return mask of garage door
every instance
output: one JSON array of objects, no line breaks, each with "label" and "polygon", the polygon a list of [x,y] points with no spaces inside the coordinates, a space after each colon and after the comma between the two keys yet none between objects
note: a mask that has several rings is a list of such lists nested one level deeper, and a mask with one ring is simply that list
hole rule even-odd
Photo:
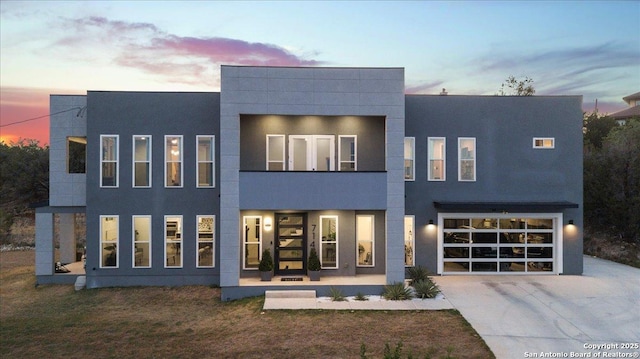
[{"label": "garage door", "polygon": [[561,223],[561,214],[481,214],[439,214],[439,273],[447,274],[477,273],[481,274],[494,273],[558,273],[557,260],[560,256],[561,233],[558,229],[558,223]]}]

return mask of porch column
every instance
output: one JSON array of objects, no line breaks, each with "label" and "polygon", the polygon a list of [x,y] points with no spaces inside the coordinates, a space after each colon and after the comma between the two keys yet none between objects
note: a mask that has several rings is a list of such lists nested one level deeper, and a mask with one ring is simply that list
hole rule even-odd
[{"label": "porch column", "polygon": [[36,231],[35,240],[36,244],[35,271],[36,276],[41,275],[53,275],[54,271],[54,243],[53,239],[54,227],[53,213],[36,213]]},{"label": "porch column", "polygon": [[59,226],[60,248],[60,263],[71,263],[76,261],[76,247],[75,224],[75,213],[59,213]]}]

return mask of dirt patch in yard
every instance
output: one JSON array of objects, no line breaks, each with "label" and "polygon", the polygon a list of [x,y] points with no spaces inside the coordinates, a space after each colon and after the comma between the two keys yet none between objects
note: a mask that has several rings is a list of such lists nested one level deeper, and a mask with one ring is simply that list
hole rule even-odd
[{"label": "dirt patch in yard", "polygon": [[0,252],[1,269],[0,274],[0,357],[39,358],[47,357],[96,358],[359,358],[361,343],[366,345],[368,358],[382,358],[386,342],[393,349],[401,341],[405,358],[410,353],[415,357],[445,358],[448,354],[457,358],[495,358],[484,342],[457,311],[417,311],[413,312],[377,311],[336,311],[318,310],[296,311],[262,311],[263,297],[257,297],[231,302],[220,302],[220,289],[201,286],[112,288],[75,291],[72,285],[49,285],[36,287],[33,269],[33,252]]}]

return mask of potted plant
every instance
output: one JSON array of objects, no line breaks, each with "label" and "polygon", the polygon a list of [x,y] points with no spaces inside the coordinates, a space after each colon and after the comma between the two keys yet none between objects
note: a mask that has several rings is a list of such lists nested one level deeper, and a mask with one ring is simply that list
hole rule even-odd
[{"label": "potted plant", "polygon": [[262,257],[260,261],[258,269],[260,270],[261,281],[271,281],[273,274],[274,264],[273,259],[270,252],[270,249],[265,249],[263,252]]},{"label": "potted plant", "polygon": [[311,247],[309,256],[307,270],[308,268],[308,275],[311,281],[320,281],[320,274],[321,264],[319,258],[315,249],[315,247]]}]

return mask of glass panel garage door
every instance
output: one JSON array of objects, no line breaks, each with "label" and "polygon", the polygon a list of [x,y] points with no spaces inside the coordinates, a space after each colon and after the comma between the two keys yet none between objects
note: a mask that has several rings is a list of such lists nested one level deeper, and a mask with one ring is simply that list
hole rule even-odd
[{"label": "glass panel garage door", "polygon": [[462,216],[442,214],[441,239],[442,243],[441,260],[443,274],[449,274],[470,272],[483,273],[498,273],[503,272],[511,274],[519,272],[524,273],[532,272],[543,273],[556,272],[555,262],[558,238],[557,223],[561,223],[558,215],[527,216],[523,215],[507,215],[511,217],[475,214]]}]

